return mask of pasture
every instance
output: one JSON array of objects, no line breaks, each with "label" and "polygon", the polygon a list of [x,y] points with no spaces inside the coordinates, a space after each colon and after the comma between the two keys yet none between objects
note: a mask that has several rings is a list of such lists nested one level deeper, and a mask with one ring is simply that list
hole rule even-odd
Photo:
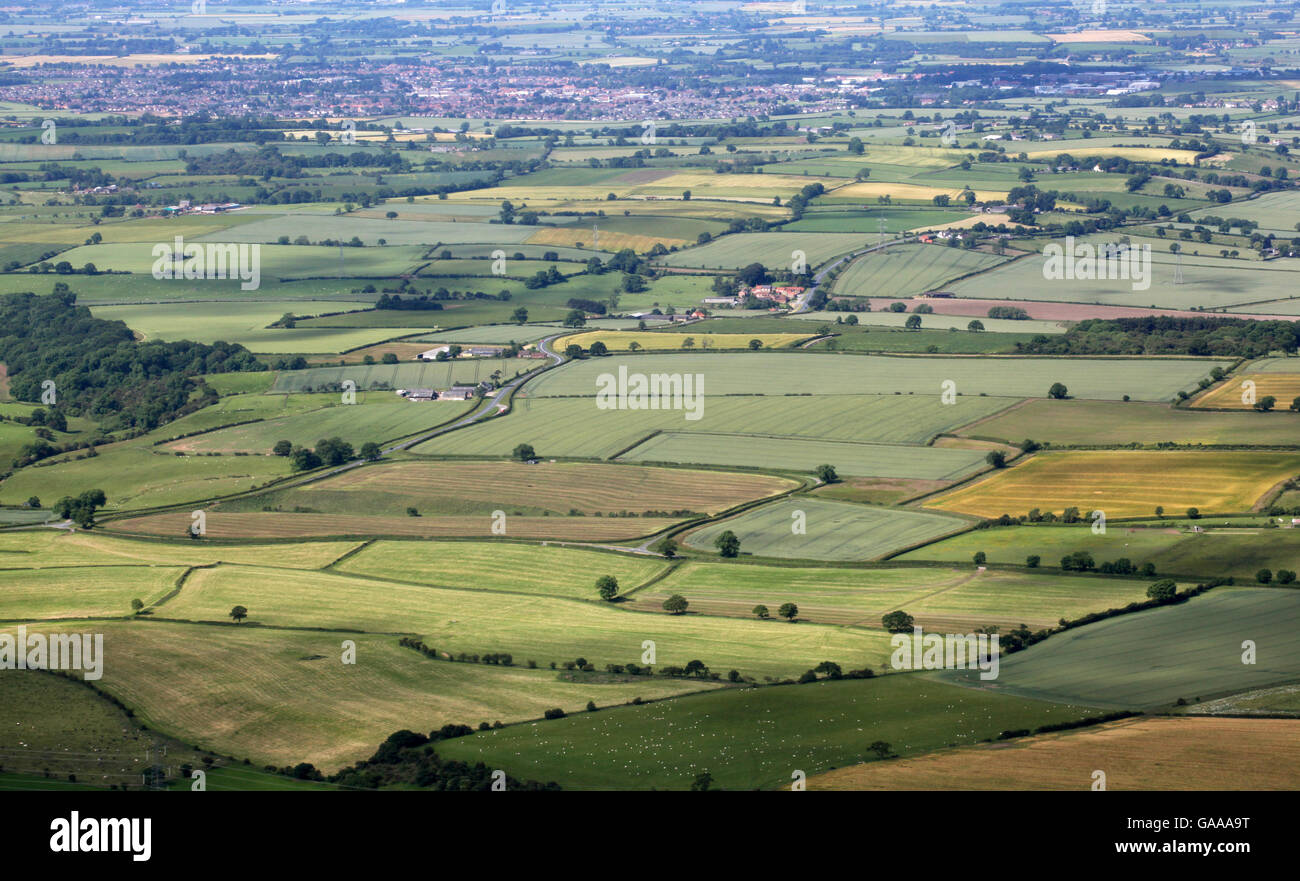
[{"label": "pasture", "polygon": [[855,356],[814,353],[653,354],[592,359],[574,362],[543,374],[525,388],[532,397],[595,395],[598,375],[626,367],[629,372],[704,374],[706,396],[752,394],[759,388],[765,395],[890,394],[941,395],[944,381],[953,381],[955,394],[963,396],[1046,397],[1051,384],[1062,381],[1074,398],[1118,400],[1128,393],[1135,400],[1166,401],[1204,376],[1215,366],[1228,367],[1231,362],[1203,359],[1060,358]]},{"label": "pasture", "polygon": [[1072,451],[1041,453],[1017,465],[926,501],[926,506],[993,519],[1005,513],[1020,515],[1035,508],[1059,513],[1069,506],[1077,507],[1084,518],[1095,510],[1103,510],[1107,518],[1152,516],[1159,505],[1173,515],[1195,507],[1205,514],[1248,511],[1277,483],[1300,474],[1300,453],[1293,452],[1117,451]]},{"label": "pasture", "polygon": [[[1151,710],[1169,708],[1180,698],[1191,701],[1284,683],[1300,677],[1300,643],[1293,636],[1300,624],[1300,591],[1268,589],[1217,588],[1210,593],[1180,604],[1116,617],[1059,634],[1028,649],[1003,658],[999,677],[993,685],[967,675],[970,671],[952,670],[937,675],[945,679],[1022,696],[1111,708]],[[1244,664],[1242,641],[1253,640],[1259,653],[1259,664]]]},{"label": "pasture", "polygon": [[657,666],[682,665],[695,658],[720,671],[733,668],[748,676],[795,676],[829,657],[852,667],[883,662],[889,647],[884,633],[846,630],[814,624],[774,630],[764,622],[690,614],[638,613],[599,600],[591,577],[589,601],[481,590],[471,587],[446,588],[409,584],[359,576],[239,565],[225,565],[195,571],[177,596],[153,610],[155,617],[223,623],[235,603],[248,607],[250,623],[279,628],[314,627],[389,635],[411,634],[450,654],[508,652],[520,663],[531,659],[543,666],[583,657],[600,670],[607,664],[634,662],[641,658],[643,640],[653,640],[657,647]]},{"label": "pasture", "polygon": [[1206,413],[1154,403],[1075,400],[1031,399],[994,415],[975,421],[957,430],[957,434],[967,437],[994,438],[1014,442],[1029,438],[1056,446],[1150,444],[1165,442],[1194,445],[1293,445],[1297,437],[1294,419],[1282,414],[1267,416],[1251,413]]},{"label": "pasture", "polygon": [[966,632],[989,625],[1007,629],[1026,622],[1033,627],[1054,626],[1061,617],[1072,618],[1145,598],[1146,581],[989,570],[979,573],[967,558],[962,566],[935,567],[821,568],[687,561],[667,576],[628,596],[632,608],[655,608],[673,592],[687,597],[693,607],[711,614],[750,618],[757,603],[767,606],[775,624],[780,606],[787,601],[797,603],[799,620],[880,629],[883,614],[900,609],[912,615],[920,626],[940,632]]},{"label": "pasture", "polygon": [[514,776],[558,781],[567,789],[687,789],[699,774],[709,772],[718,788],[729,789],[775,789],[790,786],[793,771],[816,772],[868,759],[867,744],[881,739],[903,756],[995,737],[1002,730],[1073,720],[1090,714],[1084,707],[1035,701],[955,686],[910,674],[880,678],[750,689],[728,689],[641,706],[617,708],[481,733],[439,744],[440,757],[506,768]]},{"label": "pasture", "polygon": [[[398,644],[394,636],[272,630],[246,626],[215,626],[138,622],[95,622],[96,631],[104,633],[105,671],[98,685],[133,709],[136,719],[152,728],[204,749],[251,758],[255,764],[291,765],[305,760],[328,772],[372,755],[378,743],[399,728],[427,731],[449,723],[508,722],[536,718],[555,705],[576,713],[591,699],[609,705],[641,696],[648,699],[712,687],[707,683],[645,678],[632,682],[589,683],[563,681],[552,671],[432,661]],[[358,664],[340,664],[343,638],[355,640]]]},{"label": "pasture", "polygon": [[970,561],[975,552],[984,552],[990,564],[1023,565],[1029,555],[1040,555],[1042,566],[1058,566],[1062,557],[1082,550],[1092,554],[1096,562],[1128,558],[1138,567],[1150,562],[1159,573],[1203,579],[1230,576],[1252,584],[1259,568],[1300,570],[1300,531],[1281,528],[1224,528],[1223,521],[1205,520],[1202,533],[1192,533],[1188,519],[1163,521],[1161,525],[1142,526],[1110,525],[1104,535],[1093,534],[1088,525],[995,528],[962,534],[898,556],[897,561]]},{"label": "pasture", "polygon": [[[322,367],[278,372],[270,391],[274,394],[339,390],[344,380],[353,380],[358,391],[370,389],[427,388],[443,389],[459,384],[475,384],[499,374],[504,381],[539,367],[539,362],[523,359],[481,358],[410,362],[396,364],[352,365],[340,367]],[[441,406],[450,402],[435,401],[411,406]]]},{"label": "pasture", "polygon": [[1085,791],[1092,787],[1096,769],[1105,769],[1108,791],[1184,791],[1193,780],[1197,789],[1224,791],[1295,790],[1300,784],[1300,720],[1145,717],[1127,719],[1088,729],[1039,735],[1001,743],[948,749],[885,763],[871,762],[844,767],[808,779],[808,790],[866,790],[987,791],[1032,790]]},{"label": "pasture", "polygon": [[900,246],[862,255],[851,262],[833,282],[832,291],[836,296],[909,296],[943,288],[950,281],[960,276],[998,266],[1005,259],[993,254],[929,244]]},{"label": "pasture", "polygon": [[697,432],[663,431],[618,456],[618,460],[654,463],[661,462],[712,465],[740,465],[813,472],[820,464],[831,464],[844,475],[947,480],[968,475],[983,465],[986,450],[980,449],[961,449],[924,446],[875,444],[790,437],[765,437]]},{"label": "pasture", "polygon": [[[599,410],[592,398],[546,398],[516,397],[511,413],[425,441],[411,449],[417,454],[439,456],[508,456],[519,442],[532,443],[539,456],[608,458],[623,452],[657,431],[689,433],[697,426],[734,437],[747,433],[757,438],[782,437],[903,444],[924,444],[937,434],[1003,408],[1008,399],[961,397],[946,406],[936,396],[820,395],[816,396],[705,396],[701,420],[687,421],[680,410]],[[598,431],[573,432],[572,424],[600,426]]]},{"label": "pasture", "polygon": [[815,560],[854,561],[868,560],[965,528],[968,524],[960,520],[917,510],[877,507],[797,496],[751,509],[735,517],[710,524],[687,534],[685,540],[689,547],[713,553],[715,538],[728,529],[740,539],[742,555]]}]

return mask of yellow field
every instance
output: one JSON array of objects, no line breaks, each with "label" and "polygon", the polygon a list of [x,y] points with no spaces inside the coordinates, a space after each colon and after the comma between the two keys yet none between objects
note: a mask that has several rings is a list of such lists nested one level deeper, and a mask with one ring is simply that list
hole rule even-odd
[{"label": "yellow field", "polygon": [[980,222],[993,226],[1002,223],[1009,223],[1011,218],[1006,214],[989,214],[979,213],[960,220],[939,224],[932,224],[908,230],[909,234],[926,230],[949,229],[962,229],[969,228]]},{"label": "yellow field", "polygon": [[[936,195],[946,195],[955,200],[964,191],[960,188],[945,188],[902,183],[865,181],[846,185],[835,190],[833,194],[835,198],[873,199],[879,196],[888,195],[894,198],[918,201],[931,201]],[[1007,190],[986,190],[978,189],[974,191],[978,200],[983,201],[1001,200],[1007,196]]]},{"label": "yellow field", "polygon": [[1035,455],[1025,462],[928,501],[925,506],[990,518],[1024,514],[1034,508],[1058,513],[1073,505],[1085,518],[1094,510],[1103,510],[1108,518],[1153,515],[1156,506],[1163,506],[1169,514],[1182,514],[1191,506],[1205,513],[1246,512],[1277,483],[1300,473],[1300,452],[1109,451],[1067,451]]},{"label": "yellow field", "polygon": [[[492,538],[490,517],[456,516],[357,516],[342,514],[306,514],[282,512],[227,513],[216,511],[206,515],[206,536],[213,539],[294,538],[349,536],[471,537]],[[657,533],[680,521],[675,519],[643,517],[592,517],[508,516],[507,538],[594,541],[628,540]],[[174,512],[113,521],[110,528],[128,533],[182,537],[192,521],[188,512]]]},{"label": "yellow field", "polygon": [[1101,156],[1115,156],[1136,161],[1157,162],[1163,159],[1176,159],[1180,162],[1189,164],[1196,155],[1194,151],[1152,147],[1127,147],[1096,145],[1081,146],[1076,142],[1062,144],[1059,148],[1025,151],[1029,159],[1050,157],[1065,153],[1076,155]]},{"label": "yellow field", "polygon": [[921,756],[845,767],[809,779],[809,790],[1090,790],[1095,770],[1104,771],[1108,790],[1292,790],[1300,787],[1300,720],[1187,717],[1152,717],[1126,720],[1080,731],[1055,733],[1001,743],[946,750]]},{"label": "yellow field", "polygon": [[1253,409],[1253,405],[1243,402],[1243,383],[1248,381],[1255,382],[1255,401],[1268,396],[1276,397],[1276,410],[1287,410],[1295,398],[1300,396],[1300,374],[1274,373],[1257,373],[1244,375],[1231,379],[1194,400],[1193,406],[1206,408]]},{"label": "yellow field", "polygon": [[[602,341],[610,351],[628,350],[634,341],[641,350],[653,351],[676,350],[691,348],[696,350],[719,349],[746,349],[751,339],[759,339],[763,344],[763,348],[784,348],[815,336],[815,330],[805,334],[788,334],[758,333],[754,334],[720,333],[698,334],[625,331],[593,331],[562,338],[555,343],[558,347],[563,348],[570,344],[577,344],[588,350],[595,341]],[[687,347],[683,345],[688,340],[693,340],[693,346]]]},{"label": "yellow field", "polygon": [[[687,246],[695,244],[693,240],[673,237],[640,235],[600,230],[599,239],[601,250],[618,251],[624,249],[631,249],[639,253],[648,253],[655,244],[662,244],[666,247],[677,246]],[[593,246],[593,238],[590,230],[583,227],[541,227],[525,241],[531,245],[551,245],[572,246],[580,241],[584,246]]]}]

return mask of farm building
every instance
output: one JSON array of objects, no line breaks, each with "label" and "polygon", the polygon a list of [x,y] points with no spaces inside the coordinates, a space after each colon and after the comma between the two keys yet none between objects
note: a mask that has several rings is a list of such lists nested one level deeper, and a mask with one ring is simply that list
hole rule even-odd
[{"label": "farm building", "polygon": [[411,401],[421,402],[435,400],[439,394],[432,389],[426,388],[416,388],[414,389],[402,389],[397,391],[397,394]]}]

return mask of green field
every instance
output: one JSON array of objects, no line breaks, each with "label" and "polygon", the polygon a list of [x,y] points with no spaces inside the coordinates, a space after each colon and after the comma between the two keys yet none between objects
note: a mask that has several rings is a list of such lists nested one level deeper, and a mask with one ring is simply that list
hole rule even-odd
[{"label": "green field", "polygon": [[1195,445],[1291,445],[1297,442],[1295,420],[1287,414],[1200,412],[1153,403],[1073,400],[1034,399],[984,420],[978,420],[955,433],[968,437],[992,438],[1015,442],[1028,438],[1061,446],[1076,446],[1173,443]]},{"label": "green field", "polygon": [[[1300,621],[1300,592],[1284,590],[1218,588],[1209,594],[1175,606],[1121,616],[1067,632],[1002,660],[999,679],[982,687],[1021,696],[1118,708],[1153,709],[1167,708],[1180,698],[1190,701],[1293,681],[1300,677],[1300,643],[1293,638]],[[1257,664],[1243,664],[1243,640],[1253,640],[1258,650]],[[942,676],[974,686],[980,680],[952,670]]]},{"label": "green field", "polygon": [[[706,397],[701,420],[687,422],[680,411],[598,410],[590,398],[517,398],[512,413],[420,443],[412,451],[429,455],[509,455],[518,442],[532,443],[539,455],[608,458],[632,446],[656,431],[691,433],[696,427],[741,438],[746,433],[758,438],[783,436],[846,441],[858,440],[892,444],[923,444],[935,435],[1001,409],[1009,403],[1007,399],[960,397],[951,405],[943,405],[937,397],[826,395],[818,396]],[[588,422],[601,428],[595,432],[574,432],[571,425]]]},{"label": "green field", "polygon": [[[181,567],[101,565],[97,566],[0,571],[0,583],[5,587],[0,596],[0,620],[18,620],[126,616],[131,613],[131,600],[139,597],[146,605],[168,594],[185,570]],[[0,561],[7,562],[8,555],[0,555]]]},{"label": "green field", "polygon": [[[741,553],[764,557],[843,561],[872,559],[963,528],[968,524],[955,518],[934,516],[922,511],[876,507],[801,497],[794,497],[758,507],[733,518],[715,523],[690,533],[686,543],[692,547],[713,552],[713,541],[725,530],[731,530],[741,539]],[[794,532],[795,525],[804,529],[801,533]]]},{"label": "green field", "polygon": [[997,266],[1005,259],[993,254],[936,245],[908,245],[863,255],[852,262],[833,282],[833,293],[839,296],[909,296],[943,288],[947,282],[960,276]]},{"label": "green field", "polygon": [[837,256],[865,247],[870,243],[867,234],[835,232],[769,232],[765,233],[739,233],[726,236],[702,246],[687,249],[660,258],[664,266],[736,270],[752,263],[761,263],[768,269],[790,269],[797,253],[802,251],[804,264],[811,269]]},{"label": "green field", "polygon": [[[337,390],[346,378],[356,383],[356,389],[445,388],[455,384],[473,384],[490,379],[497,372],[504,381],[536,368],[541,362],[524,359],[475,358],[441,362],[409,362],[392,365],[377,364],[311,368],[278,372],[271,393],[295,393],[315,391]],[[415,406],[439,406],[441,402],[434,402]]]},{"label": "green field", "polygon": [[901,555],[899,561],[969,561],[975,552],[985,552],[989,563],[1023,565],[1028,555],[1039,555],[1043,566],[1058,566],[1062,557],[1082,550],[1091,553],[1097,563],[1127,558],[1138,566],[1151,562],[1159,573],[1201,578],[1231,576],[1252,584],[1259,568],[1300,570],[1300,530],[1277,528],[1225,528],[1221,520],[1204,520],[1206,532],[1194,533],[1184,518],[1181,525],[1146,526],[1108,525],[1105,535],[1094,535],[1089,526],[1027,526],[996,528],[963,534]]},{"label": "green field", "polygon": [[657,665],[683,665],[696,658],[722,671],[733,668],[748,676],[793,676],[828,657],[852,666],[882,662],[889,645],[883,633],[853,632],[817,625],[785,629],[778,636],[762,622],[703,616],[636,613],[596,598],[593,577],[580,580],[590,586],[590,601],[481,590],[466,586],[452,589],[408,584],[354,575],[224,565],[196,571],[176,597],[155,608],[155,617],[221,622],[236,603],[249,608],[249,623],[273,627],[319,627],[369,633],[412,634],[444,652],[463,653],[508,652],[520,663],[530,659],[542,666],[583,657],[601,670],[606,664],[634,662],[640,658],[644,639],[657,643]]},{"label": "green field", "polygon": [[1144,599],[1147,583],[1140,580],[992,570],[980,572],[967,559],[962,567],[917,566],[876,568],[800,567],[751,564],[687,562],[628,598],[634,607],[654,608],[673,592],[685,596],[693,607],[712,614],[751,618],[756,604],[767,605],[774,624],[787,626],[777,618],[781,604],[796,602],[799,621],[880,628],[882,615],[899,608],[913,615],[919,625],[935,631],[964,632],[989,625],[1010,628],[1026,622],[1035,628],[1054,626],[1061,617],[1071,618]]},{"label": "green field", "polygon": [[372,392],[366,401],[351,405],[340,404],[336,395],[312,395],[314,399],[329,398],[329,405],[311,411],[218,430],[166,444],[159,449],[185,452],[191,454],[249,452],[267,454],[278,440],[291,440],[295,446],[314,446],[318,439],[340,437],[358,448],[367,441],[382,443],[414,434],[468,415],[479,405],[478,400],[412,403],[383,392]]},{"label": "green field", "polygon": [[21,469],[0,484],[0,504],[22,505],[32,495],[53,501],[65,496],[75,497],[90,488],[104,489],[111,509],[131,509],[195,501],[250,490],[289,475],[288,460],[279,457],[255,456],[232,458],[217,456],[178,456],[161,452],[138,439],[99,447],[98,456]]},{"label": "green field", "polygon": [[705,396],[752,394],[758,389],[768,396],[795,394],[941,394],[944,380],[954,381],[956,394],[967,396],[1045,397],[1053,382],[1065,382],[1072,397],[1119,401],[1127,393],[1135,400],[1164,401],[1194,384],[1215,366],[1228,367],[1230,362],[1198,359],[976,358],[931,358],[759,352],[706,354],[656,354],[585,359],[548,372],[526,386],[531,396],[595,396],[599,374],[617,375],[621,366],[630,372],[703,374]]},{"label": "green field", "polygon": [[[465,724],[538,718],[550,706],[578,712],[589,699],[608,706],[640,696],[649,699],[710,687],[707,683],[661,678],[640,678],[633,682],[569,682],[548,670],[433,661],[397,644],[392,636],[151,622],[95,622],[95,631],[104,633],[105,665],[100,687],[132,708],[141,724],[201,748],[250,758],[254,764],[291,765],[305,760],[328,772],[372,755],[382,739],[401,728],[428,731],[449,723]],[[343,639],[356,642],[357,663],[341,663]]]},{"label": "green field", "polygon": [[710,773],[717,788],[774,789],[789,785],[795,770],[806,774],[869,759],[868,744],[883,739],[901,756],[996,737],[1002,730],[1036,726],[1091,715],[1085,707],[1043,702],[961,688],[912,674],[875,679],[722,691],[636,707],[624,707],[488,732],[439,744],[439,756],[470,762],[482,761],[520,777],[558,781],[565,789],[687,789],[700,773]]},{"label": "green field", "polygon": [[832,464],[843,475],[947,480],[967,476],[983,466],[986,451],[982,449],[963,449],[908,445],[874,444],[794,438],[664,431],[617,457],[622,461],[724,465],[742,465],[813,472],[820,464]]}]

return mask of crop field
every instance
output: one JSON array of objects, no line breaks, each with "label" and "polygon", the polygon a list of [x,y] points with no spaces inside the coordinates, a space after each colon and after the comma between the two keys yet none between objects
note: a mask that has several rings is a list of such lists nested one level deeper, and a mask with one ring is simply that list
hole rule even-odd
[{"label": "crop field", "polygon": [[825,441],[801,438],[663,431],[617,457],[623,461],[724,465],[746,465],[769,468],[812,471],[822,464],[832,464],[838,472],[851,476],[898,477],[943,480],[966,476],[982,466],[986,452],[982,449],[945,449],[936,447],[861,443],[844,441]]},{"label": "crop field", "polygon": [[799,220],[784,226],[783,230],[791,232],[874,233],[879,234],[881,217],[885,220],[884,228],[887,233],[895,233],[925,227],[941,228],[963,220],[970,216],[967,212],[958,210],[936,209],[912,209],[884,207],[877,210],[855,210],[833,209],[809,211]]},{"label": "crop field", "polygon": [[951,280],[968,273],[989,269],[1005,261],[996,255],[937,245],[906,245],[863,255],[854,260],[834,281],[833,292],[841,296],[908,296],[942,288]]},{"label": "crop field", "polygon": [[[426,455],[477,455],[508,456],[520,441],[532,444],[540,456],[608,458],[628,449],[655,432],[691,433],[696,426],[735,437],[747,432],[756,437],[781,437],[904,444],[924,444],[937,434],[1005,408],[1009,399],[960,397],[947,406],[936,396],[819,395],[795,396],[705,397],[701,419],[685,421],[682,411],[600,410],[592,398],[516,398],[513,412],[418,444],[411,451]],[[574,433],[567,426],[595,419],[600,431]]]},{"label": "crop field", "polygon": [[1228,575],[1252,584],[1259,568],[1300,570],[1300,533],[1293,529],[1258,527],[1226,527],[1218,520],[1205,521],[1204,532],[1192,533],[1185,518],[1180,525],[1136,526],[1109,525],[1104,535],[1093,534],[1088,526],[1012,527],[973,531],[899,555],[897,561],[970,561],[975,552],[984,552],[990,564],[1023,565],[1028,555],[1040,555],[1043,566],[1057,566],[1064,556],[1085,550],[1098,562],[1128,557],[1137,567],[1150,562],[1159,573],[1208,579]]},{"label": "crop field", "polygon": [[729,519],[714,523],[689,534],[685,543],[697,549],[712,551],[714,541],[725,529],[734,532],[741,541],[741,553],[764,557],[846,561],[870,559],[965,528],[966,522],[917,510],[895,509],[797,497],[761,506]]},{"label": "crop field", "polygon": [[[440,745],[440,757],[509,767],[515,776],[564,780],[567,789],[687,789],[699,773],[709,772],[719,787],[733,789],[789,787],[794,768],[810,774],[867,759],[866,744],[882,739],[904,756],[993,737],[1003,730],[1073,720],[1091,714],[1085,707],[1024,699],[976,689],[965,689],[913,675],[899,675],[873,679],[754,689],[730,689],[653,704],[578,715],[550,724],[524,725],[473,735]],[[680,736],[665,737],[666,731],[681,732]]]},{"label": "crop field", "polygon": [[626,367],[629,373],[688,373],[705,375],[707,396],[753,394],[757,388],[768,396],[818,394],[898,394],[941,395],[946,380],[955,382],[955,393],[962,396],[1045,397],[1052,383],[1063,381],[1074,398],[1118,400],[1128,393],[1134,400],[1166,401],[1219,366],[1226,369],[1231,362],[1205,359],[971,358],[930,358],[760,352],[705,354],[658,354],[591,359],[571,363],[542,375],[525,387],[531,396],[595,396],[598,375]]},{"label": "crop field", "polygon": [[[468,518],[463,515],[369,515],[286,512],[228,512],[217,509],[207,517],[206,534],[216,539],[288,539],[395,536],[414,538],[488,538],[500,535],[501,523],[487,516]],[[510,538],[583,541],[632,541],[660,532],[679,522],[679,517],[633,517],[537,516],[509,516],[505,527]],[[192,520],[185,512],[168,512],[113,521],[112,527],[127,533],[164,536],[184,535]]]},{"label": "crop field", "polygon": [[[908,353],[954,354],[1015,354],[1017,344],[1029,344],[1035,335],[1030,333],[992,333],[933,329],[907,330],[891,328],[883,331],[868,332],[864,322],[857,332],[846,333],[829,340],[821,340],[806,347],[811,352],[832,351],[881,354]],[[940,320],[939,324],[952,323]]]},{"label": "crop field", "polygon": [[870,243],[866,234],[852,233],[800,233],[769,232],[765,233],[740,233],[728,235],[708,244],[664,256],[660,261],[666,266],[735,270],[757,261],[770,269],[789,269],[796,259],[795,252],[803,252],[805,266],[813,268],[837,256],[865,247]]},{"label": "crop field", "polygon": [[[1255,221],[1262,230],[1279,232],[1288,236],[1295,232],[1296,219],[1300,214],[1300,194],[1289,191],[1272,193],[1263,193],[1257,198],[1235,206],[1230,216]],[[1224,216],[1220,210],[1213,207],[1192,212],[1193,221],[1198,220],[1198,215],[1209,215]]]},{"label": "crop field", "polygon": [[279,457],[249,456],[236,459],[214,456],[176,456],[159,452],[135,440],[98,447],[98,456],[22,469],[0,484],[0,504],[21,504],[33,495],[53,501],[64,496],[75,497],[90,487],[104,489],[110,509],[122,510],[193,501],[251,490],[288,474],[288,461]]},{"label": "crop field", "polygon": [[[1293,295],[1299,277],[1290,266],[1206,255],[1221,250],[1213,245],[1198,245],[1205,253],[1198,256],[1186,252],[1182,259],[1183,282],[1175,283],[1176,261],[1164,245],[1151,250],[1149,286],[1138,290],[1133,279],[1044,279],[1045,260],[1040,256],[1025,257],[991,271],[954,283],[950,288],[958,297],[1003,299],[1010,296],[1024,300],[1180,309],[1199,307],[1214,309],[1283,298]],[[1078,240],[1076,249],[1086,241]]]},{"label": "crop field", "polygon": [[1079,445],[1121,445],[1131,443],[1154,444],[1162,442],[1185,444],[1262,445],[1290,445],[1296,442],[1296,421],[1287,414],[1206,413],[1152,403],[1073,400],[1031,399],[1021,404],[958,429],[957,434],[969,437],[995,438],[1015,442],[1027,438],[1060,446]]},{"label": "crop field", "polygon": [[[427,388],[444,389],[457,384],[474,384],[498,373],[507,380],[537,367],[539,362],[518,359],[475,358],[437,362],[433,361],[400,363],[396,365],[354,365],[343,367],[323,367],[278,372],[271,393],[296,393],[316,391],[338,390],[345,379],[354,381],[358,391],[369,389]],[[439,406],[450,402],[435,401],[411,406]]]},{"label": "crop field", "polygon": [[702,333],[698,335],[644,331],[610,331],[598,330],[561,338],[554,343],[560,350],[571,344],[579,345],[585,350],[598,341],[604,343],[610,351],[628,351],[634,342],[637,349],[649,351],[702,349],[747,349],[751,340],[758,340],[762,348],[788,348],[813,336],[811,332],[806,334],[790,333],[784,334],[762,333]]},{"label": "crop field", "polygon": [[439,401],[415,403],[399,399],[395,395],[372,393],[368,401],[351,405],[340,404],[333,395],[329,406],[299,414],[272,418],[259,422],[226,428],[166,444],[161,449],[192,454],[249,452],[267,454],[278,440],[290,440],[296,446],[314,446],[319,438],[340,437],[358,448],[367,441],[382,443],[404,437],[465,416],[478,406],[479,401]]},{"label": "crop field", "polygon": [[[139,566],[203,566],[218,562],[251,563],[266,560],[267,546],[245,544],[231,545],[187,540],[170,543],[137,540],[84,531],[43,530],[45,531],[0,532],[0,569],[11,570],[128,565]],[[287,568],[317,569],[358,548],[362,543],[354,542],[324,542],[278,543],[274,546],[274,565]]]},{"label": "crop field", "polygon": [[[853,631],[813,624],[774,630],[765,622],[687,614],[679,616],[632,612],[598,600],[592,578],[589,601],[479,590],[471,587],[446,588],[406,584],[357,576],[246,566],[223,565],[194,572],[177,596],[154,609],[154,617],[221,622],[235,603],[249,608],[249,622],[272,627],[314,627],[384,634],[412,634],[443,652],[460,653],[507,652],[519,662],[530,659],[543,666],[583,656],[599,670],[607,664],[637,661],[646,638],[656,642],[658,664],[682,666],[694,658],[722,671],[733,668],[748,676],[794,676],[830,657],[854,667],[882,663],[889,651],[884,632]],[[383,603],[371,601],[381,591]]]},{"label": "crop field", "polygon": [[1008,629],[1027,622],[1031,627],[1054,626],[1061,617],[1071,618],[1145,599],[1146,581],[989,570],[980,573],[973,566],[884,568],[810,568],[689,562],[676,568],[670,575],[629,596],[631,607],[652,609],[673,593],[684,595],[693,607],[709,614],[751,618],[756,604],[766,604],[775,624],[779,607],[786,602],[797,603],[799,620],[879,629],[883,614],[900,609],[912,614],[919,626],[938,632],[967,632],[990,625]]},{"label": "crop field", "polygon": [[797,488],[796,481],[764,475],[588,463],[415,462],[403,461],[358,468],[284,490],[275,490],[223,505],[221,511],[258,511],[269,505],[278,510],[298,510],[357,515],[397,515],[414,506],[423,515],[482,516],[484,532],[494,511],[516,516],[615,515],[630,511],[642,516],[659,510],[716,513],[741,503]]},{"label": "crop field", "polygon": [[[576,683],[558,679],[554,671],[436,662],[400,646],[392,636],[268,630],[254,627],[218,627],[158,622],[95,622],[96,632],[104,632],[104,652],[116,662],[106,664],[100,686],[132,708],[141,723],[201,747],[246,756],[255,762],[282,765],[306,760],[328,771],[368,757],[388,734],[405,726],[427,731],[443,724],[527,720],[556,705],[575,713],[593,698],[606,705],[709,688],[708,683],[642,678],[630,683]],[[355,640],[360,664],[339,663],[342,638]]]},{"label": "crop field", "polygon": [[[1293,635],[1300,622],[1300,593],[1292,590],[1221,588],[1181,604],[1117,617],[1066,632],[1002,660],[1000,674],[993,688],[1002,693],[1122,709],[1164,709],[1180,698],[1191,701],[1294,681],[1300,674],[1300,644]],[[1242,640],[1254,640],[1259,653],[1259,664],[1242,663]],[[961,671],[946,671],[942,677],[975,685],[981,681]]]},{"label": "crop field", "polygon": [[[1238,374],[1196,398],[1191,404],[1196,407],[1253,410],[1255,403],[1269,396],[1275,397],[1277,410],[1286,411],[1291,403],[1300,397],[1300,373],[1265,372]],[[1291,419],[1292,432],[1296,429],[1295,420]],[[1253,383],[1252,388],[1245,383]]]},{"label": "crop field", "polygon": [[[67,567],[24,570],[0,570],[0,619],[9,621],[116,616],[125,616],[131,613],[131,599],[138,598],[147,604],[155,601],[170,591],[185,569],[178,567],[97,565],[88,567]],[[0,555],[0,563],[8,565],[7,555]]]},{"label": "crop field", "polygon": [[1300,720],[1149,717],[1123,720],[1084,730],[1047,734],[1002,743],[962,747],[885,763],[871,762],[840,768],[809,779],[808,790],[899,790],[956,791],[986,790],[1083,791],[1092,787],[1095,769],[1105,769],[1107,790],[1123,791],[1184,790],[1194,780],[1198,789],[1225,791],[1293,790],[1300,786],[1300,747]]},{"label": "crop field", "polygon": [[1019,515],[1035,508],[1058,513],[1074,505],[1085,518],[1094,510],[1103,510],[1107,518],[1151,516],[1158,505],[1173,514],[1196,508],[1205,513],[1249,511],[1271,487],[1300,473],[1300,453],[1293,452],[1119,451],[1071,451],[1040,454],[1010,468],[927,501],[926,506],[989,518],[1006,513]]}]

